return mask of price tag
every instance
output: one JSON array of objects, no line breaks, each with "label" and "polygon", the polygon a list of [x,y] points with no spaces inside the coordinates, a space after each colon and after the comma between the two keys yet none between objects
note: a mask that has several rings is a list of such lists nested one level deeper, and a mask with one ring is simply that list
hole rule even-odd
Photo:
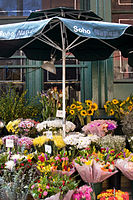
[{"label": "price tag", "polygon": [[14,140],[10,139],[6,139],[6,147],[9,148],[9,147],[12,148],[14,147]]},{"label": "price tag", "polygon": [[51,145],[45,145],[45,152],[46,152],[50,154],[52,153],[52,149]]},{"label": "price tag", "polygon": [[63,118],[63,110],[57,110],[56,117]]},{"label": "price tag", "polygon": [[46,137],[50,139],[53,139],[52,131],[46,131]]}]

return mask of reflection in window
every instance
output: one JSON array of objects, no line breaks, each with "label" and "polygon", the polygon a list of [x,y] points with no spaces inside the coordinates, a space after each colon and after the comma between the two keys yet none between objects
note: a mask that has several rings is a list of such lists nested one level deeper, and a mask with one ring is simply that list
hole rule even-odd
[{"label": "reflection in window", "polygon": [[29,14],[33,11],[42,9],[42,0],[10,0],[12,1],[6,0],[0,0],[0,16],[29,16]]},{"label": "reflection in window", "polygon": [[133,67],[130,67],[128,64],[128,59],[123,57],[119,51],[115,51],[114,56],[114,80],[120,80],[129,79],[133,79]]}]

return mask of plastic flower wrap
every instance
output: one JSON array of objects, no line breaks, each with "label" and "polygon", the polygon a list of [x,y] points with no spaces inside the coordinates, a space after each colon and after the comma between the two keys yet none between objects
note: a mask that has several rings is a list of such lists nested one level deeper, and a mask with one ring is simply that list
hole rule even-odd
[{"label": "plastic flower wrap", "polygon": [[19,127],[18,126],[21,121],[21,119],[15,119],[17,120],[11,121],[6,125],[6,127],[9,133],[10,132],[16,134],[20,133],[19,132]]},{"label": "plastic flower wrap", "polygon": [[107,190],[100,193],[97,197],[98,200],[106,200],[104,199],[109,200],[129,200],[129,196],[128,192],[124,192],[120,190],[112,189],[107,189]]},{"label": "plastic flower wrap", "polygon": [[89,149],[79,152],[80,156],[75,159],[75,163],[74,161],[75,166],[81,177],[85,182],[90,183],[94,183],[101,182],[105,180],[111,176],[118,172],[115,168],[114,161],[115,154],[114,151],[110,150],[111,151],[107,150],[108,151],[101,153],[103,152],[98,151],[97,153],[95,147],[93,151],[89,148]]},{"label": "plastic flower wrap", "polygon": [[91,142],[95,142],[97,141],[99,137],[95,135],[89,135],[85,137],[84,135],[79,133],[80,134],[76,134],[70,135],[64,138],[64,143],[65,141],[66,145],[73,146],[78,149],[83,149],[88,147],[91,143]]},{"label": "plastic flower wrap", "polygon": [[87,123],[91,121],[91,116],[93,116],[95,112],[96,111],[98,110],[98,106],[95,102],[94,104],[91,100],[85,100],[85,102],[84,103],[77,101],[74,100],[72,104],[69,107],[68,105],[66,110],[68,115],[67,120],[72,120],[74,122],[76,120],[76,116],[78,118],[81,125],[82,127],[85,123],[85,119],[87,122]]},{"label": "plastic flower wrap", "polygon": [[25,137],[20,138],[18,140],[17,145],[21,147],[25,147],[25,149],[30,149],[33,144],[33,138]]},{"label": "plastic flower wrap", "polygon": [[92,198],[92,194],[91,194],[93,191],[91,187],[86,185],[81,186],[78,190],[77,188],[76,192],[74,192],[73,196],[72,194],[72,199],[74,200],[78,200],[82,199],[91,200]]},{"label": "plastic flower wrap", "polygon": [[130,154],[130,156],[128,158],[120,159],[117,160],[115,165],[124,175],[124,177],[125,175],[128,179],[133,180],[133,154]]},{"label": "plastic flower wrap", "polygon": [[18,124],[18,126],[19,130],[18,135],[22,136],[26,136],[29,137],[27,136],[34,138],[38,135],[37,132],[36,125],[39,123],[35,121],[30,119],[26,119],[22,121]]},{"label": "plastic flower wrap", "polygon": [[[44,121],[38,124],[37,127],[37,131],[40,132],[44,133],[45,134],[47,130],[52,131],[54,135],[59,134],[63,135],[62,134],[63,124],[62,120],[58,119],[56,119],[54,120]],[[67,133],[71,131],[74,131],[75,127],[76,127],[72,122],[68,121],[66,121],[66,131]]]},{"label": "plastic flower wrap", "polygon": [[78,185],[74,179],[69,177],[65,175],[53,174],[49,174],[47,175],[41,176],[38,182],[33,182],[30,186],[30,190],[32,195],[34,199],[39,200],[39,199],[52,200],[60,200],[64,199],[69,200],[71,199],[72,193],[69,197],[65,198],[64,196],[70,191],[68,190],[75,190]]},{"label": "plastic flower wrap", "polygon": [[113,132],[113,131],[117,126],[117,122],[116,122],[113,120],[95,120],[93,121],[92,121],[83,127],[82,129],[86,134],[90,133],[89,134],[97,135],[101,137],[102,137],[108,134]]},{"label": "plastic flower wrap", "polygon": [[104,104],[105,112],[110,116],[114,115],[116,119],[120,120],[127,114],[131,111],[132,111],[133,107],[133,96],[130,96],[128,97],[124,100],[123,101],[121,100],[114,99],[111,101],[107,101],[105,105]]}]

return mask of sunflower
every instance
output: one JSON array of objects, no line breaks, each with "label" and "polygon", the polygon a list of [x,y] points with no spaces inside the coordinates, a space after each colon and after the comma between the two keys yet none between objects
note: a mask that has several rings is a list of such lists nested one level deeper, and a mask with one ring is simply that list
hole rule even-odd
[{"label": "sunflower", "polygon": [[93,115],[94,111],[94,110],[89,109],[88,108],[87,113],[88,116]]},{"label": "sunflower", "polygon": [[111,115],[109,116],[114,115],[114,111],[115,110],[111,109],[109,115]]},{"label": "sunflower", "polygon": [[124,100],[120,105],[121,108],[126,102]]},{"label": "sunflower", "polygon": [[133,108],[131,104],[129,107],[128,105],[128,110],[131,111],[132,111]]},{"label": "sunflower", "polygon": [[111,101],[107,101],[106,104],[109,104],[110,102]]},{"label": "sunflower", "polygon": [[123,114],[125,114],[124,110],[122,109],[124,108],[120,108],[120,112]]},{"label": "sunflower", "polygon": [[90,100],[85,100],[86,105],[90,105],[88,106],[92,105],[92,101]]},{"label": "sunflower", "polygon": [[70,110],[70,114],[73,115],[75,114],[75,111],[74,110]]},{"label": "sunflower", "polygon": [[114,104],[118,104],[120,102],[116,99],[113,99],[112,102]]},{"label": "sunflower", "polygon": [[107,105],[104,105],[104,108],[107,109]]},{"label": "sunflower", "polygon": [[80,112],[81,116],[86,116],[87,114],[86,110],[81,110]]},{"label": "sunflower", "polygon": [[78,106],[77,107],[78,111],[79,111],[83,109],[83,107],[84,106],[80,105]]},{"label": "sunflower", "polygon": [[95,111],[98,109],[98,105],[95,103],[94,102],[91,106],[91,109]]},{"label": "sunflower", "polygon": [[73,103],[70,107],[70,109],[75,109],[76,107],[75,103],[74,105]]}]

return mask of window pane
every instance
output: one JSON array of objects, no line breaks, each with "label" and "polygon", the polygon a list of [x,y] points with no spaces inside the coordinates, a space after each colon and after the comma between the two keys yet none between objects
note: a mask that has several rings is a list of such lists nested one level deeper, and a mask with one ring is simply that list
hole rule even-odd
[{"label": "window pane", "polygon": [[133,79],[133,67],[130,67],[128,64],[128,59],[121,56],[121,53],[119,51],[115,51],[114,56],[114,80],[120,80],[129,79]]}]

